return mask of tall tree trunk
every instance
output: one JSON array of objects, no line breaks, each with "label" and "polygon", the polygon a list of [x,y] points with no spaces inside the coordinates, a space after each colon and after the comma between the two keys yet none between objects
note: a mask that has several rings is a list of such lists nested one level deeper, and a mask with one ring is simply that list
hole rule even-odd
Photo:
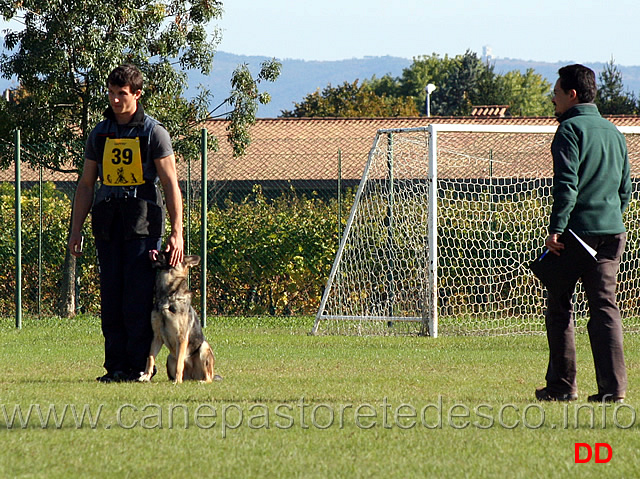
[{"label": "tall tree trunk", "polygon": [[[61,278],[59,284],[59,295],[55,310],[56,314],[61,317],[68,318],[74,317],[76,312],[76,296],[75,292],[76,288],[77,258],[70,253],[69,247],[65,247],[65,259]],[[71,233],[73,213],[75,206],[75,193],[71,199],[71,216],[69,220],[68,239]]]},{"label": "tall tree trunk", "polygon": [[58,301],[56,307],[56,312],[60,317],[70,318],[76,315],[76,297],[75,293],[76,277],[76,257],[72,255],[67,247],[65,259],[60,285]]}]

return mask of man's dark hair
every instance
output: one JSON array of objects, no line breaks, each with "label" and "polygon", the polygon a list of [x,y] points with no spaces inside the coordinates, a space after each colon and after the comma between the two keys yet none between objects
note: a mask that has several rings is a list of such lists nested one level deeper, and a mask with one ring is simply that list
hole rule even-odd
[{"label": "man's dark hair", "polygon": [[573,64],[560,68],[558,72],[560,80],[560,87],[566,92],[572,89],[576,91],[579,103],[593,103],[595,99],[597,90],[595,72],[589,68],[580,64]]},{"label": "man's dark hair", "polygon": [[142,89],[143,83],[143,76],[139,69],[135,65],[129,64],[124,64],[114,69],[109,75],[106,81],[107,87],[110,85],[115,85],[120,87],[129,86],[132,92],[135,92]]}]

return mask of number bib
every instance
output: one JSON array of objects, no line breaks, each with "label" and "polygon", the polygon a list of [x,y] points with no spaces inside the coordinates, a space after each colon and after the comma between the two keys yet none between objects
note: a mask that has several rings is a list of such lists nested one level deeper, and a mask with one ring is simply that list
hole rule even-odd
[{"label": "number bib", "polygon": [[102,167],[103,165],[103,184],[113,186],[122,186],[139,185],[144,184],[140,145],[140,141],[138,137],[135,138],[125,138],[119,139],[107,138],[104,149]]}]

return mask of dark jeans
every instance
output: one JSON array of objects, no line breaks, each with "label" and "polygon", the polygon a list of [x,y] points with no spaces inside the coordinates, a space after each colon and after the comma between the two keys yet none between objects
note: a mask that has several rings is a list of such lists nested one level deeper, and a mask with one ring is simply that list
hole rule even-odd
[{"label": "dark jeans", "polygon": [[150,318],[152,309],[155,274],[148,256],[148,251],[160,247],[160,238],[142,238],[131,240],[114,240],[108,241],[96,240],[100,270],[101,302],[101,321],[105,344],[105,359],[104,366],[108,373],[122,371],[126,373],[144,371],[153,335]]},{"label": "dark jeans", "polygon": [[[582,239],[597,251],[598,265],[581,275],[581,279],[588,302],[590,317],[587,327],[595,366],[598,393],[624,397],[626,392],[627,378],[623,350],[622,322],[616,299],[617,276],[621,257],[626,241],[626,233],[615,235],[589,236]],[[548,306],[546,314],[546,325],[550,354],[546,378],[548,390],[559,393],[577,393],[576,372],[576,357],[572,300],[573,290],[563,295],[548,294]]]}]

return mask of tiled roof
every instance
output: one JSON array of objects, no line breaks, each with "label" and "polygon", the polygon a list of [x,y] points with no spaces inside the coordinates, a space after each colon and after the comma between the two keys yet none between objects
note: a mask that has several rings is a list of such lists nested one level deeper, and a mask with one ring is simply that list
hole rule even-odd
[{"label": "tiled roof", "polygon": [[[210,155],[210,179],[229,181],[250,179],[259,181],[306,180],[333,180],[337,178],[338,158],[340,154],[343,178],[356,180],[360,178],[376,133],[379,129],[393,129],[422,127],[435,124],[557,126],[557,120],[553,117],[421,117],[417,118],[290,118],[258,119],[251,129],[252,142],[242,158],[233,160],[230,146],[226,141],[228,120],[210,120],[205,123],[210,134],[219,139],[219,151]],[[546,175],[550,174],[549,148],[546,144],[530,150],[531,161],[539,163],[526,174]],[[608,116],[616,126],[640,126],[640,116]],[[449,138],[449,142],[459,147],[479,142],[472,137],[461,135],[457,138]],[[505,139],[512,145],[506,149],[519,152],[523,149],[518,138]],[[502,175],[507,176],[515,172],[504,170]]]},{"label": "tiled roof", "polygon": [[[319,139],[342,138],[367,137],[372,139],[378,129],[388,129],[422,127],[432,124],[471,124],[528,125],[557,125],[556,119],[552,117],[516,117],[494,118],[460,117],[452,117],[364,118],[328,118],[307,117],[303,118],[288,118],[258,119],[250,131],[253,139],[306,139],[315,138]],[[226,135],[227,120],[208,120],[205,125],[210,134],[222,138]],[[640,126],[640,117],[634,116],[635,121],[634,125]]]},{"label": "tiled roof", "polygon": [[[233,181],[260,182],[313,181],[335,181],[338,176],[338,157],[341,161],[342,179],[356,181],[360,179],[377,130],[423,127],[434,124],[557,126],[557,120],[552,117],[470,117],[361,118],[286,118],[258,119],[251,129],[252,141],[243,158],[233,158],[231,147],[226,140],[228,120],[213,119],[204,122],[209,134],[219,139],[219,151],[209,154],[209,179],[222,182]],[[509,169],[497,170],[504,176],[526,174],[549,175],[549,145],[537,145],[537,149],[529,149],[524,153],[525,148],[513,138],[507,140],[506,151],[530,156],[537,165],[526,173],[518,173]],[[443,138],[441,145],[452,145],[465,151],[485,151],[487,142],[467,134],[458,134]],[[619,127],[640,126],[640,116],[620,116],[606,117]],[[77,174],[45,171],[45,181],[76,181]],[[640,137],[637,146],[629,144],[630,156],[640,177]],[[38,173],[24,164],[22,181],[37,181]],[[0,172],[0,181],[13,181],[13,168]],[[178,172],[181,179],[187,178],[186,163],[179,161]],[[452,169],[450,174],[459,174],[460,169]],[[476,173],[470,171],[465,174],[470,177]],[[500,153],[494,152],[494,158],[498,158]]]}]

